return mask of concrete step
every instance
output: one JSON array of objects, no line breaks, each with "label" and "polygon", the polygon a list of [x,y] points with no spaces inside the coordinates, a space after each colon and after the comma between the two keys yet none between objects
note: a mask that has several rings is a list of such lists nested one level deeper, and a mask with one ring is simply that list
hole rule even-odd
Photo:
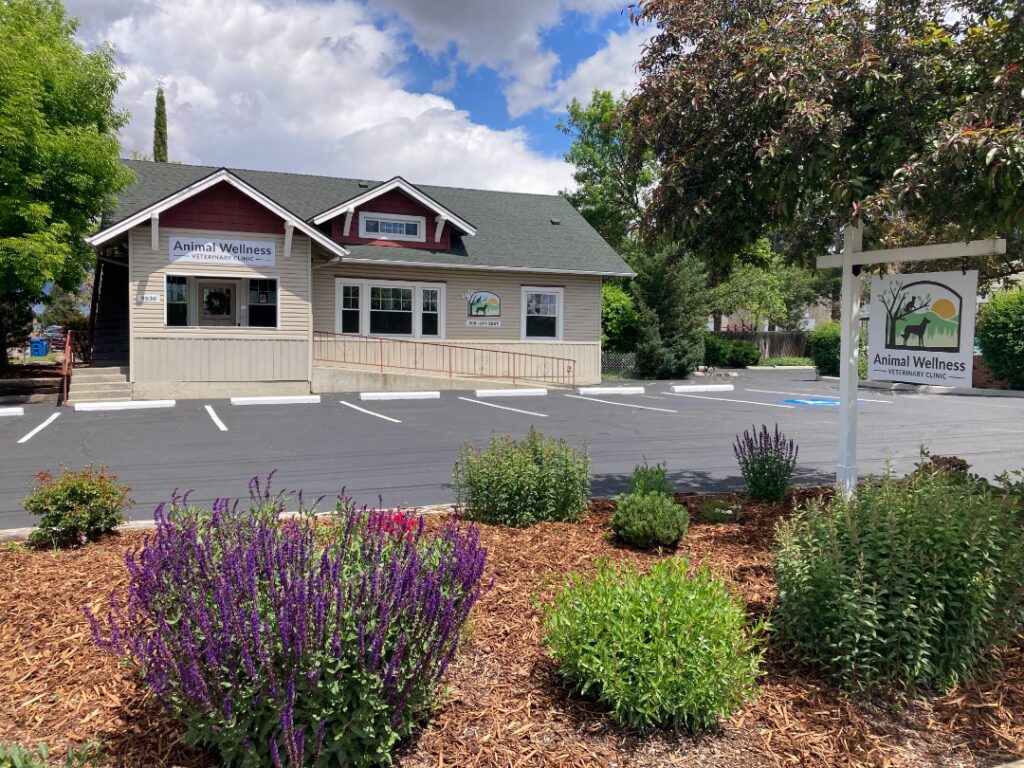
[{"label": "concrete step", "polygon": [[126,374],[113,369],[109,372],[96,372],[95,369],[81,369],[73,371],[72,378],[72,384],[82,383],[109,382],[127,382]]},{"label": "concrete step", "polygon": [[131,392],[131,385],[127,382],[73,382],[70,389],[70,393],[77,394],[85,392]]}]

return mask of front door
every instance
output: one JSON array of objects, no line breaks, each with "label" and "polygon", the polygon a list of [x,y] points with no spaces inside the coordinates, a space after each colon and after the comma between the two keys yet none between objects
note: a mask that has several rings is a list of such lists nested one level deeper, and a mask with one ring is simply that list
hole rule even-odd
[{"label": "front door", "polygon": [[197,286],[199,293],[199,326],[235,326],[237,322],[237,286],[235,282],[197,280]]}]

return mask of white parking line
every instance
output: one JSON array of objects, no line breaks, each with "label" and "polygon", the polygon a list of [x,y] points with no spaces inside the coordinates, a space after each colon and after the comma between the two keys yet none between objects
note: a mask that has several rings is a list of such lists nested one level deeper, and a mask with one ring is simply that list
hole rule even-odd
[{"label": "white parking line", "polygon": [[547,414],[538,413],[487,402],[465,397],[459,396],[458,399],[464,401],[490,407],[527,415],[546,418]]},{"label": "white parking line", "polygon": [[629,408],[677,414],[678,411],[669,409],[638,405],[631,403],[626,403],[611,401],[590,397],[568,394],[564,395],[569,398],[577,399],[600,403]]},{"label": "white parking line", "polygon": [[[787,392],[779,391],[755,389],[751,388],[743,391],[755,393],[783,395],[819,399],[824,399],[839,400],[838,396],[833,396],[821,394]],[[858,402],[867,402],[893,404],[895,400],[883,400],[858,397]]]},{"label": "white parking line", "polygon": [[797,406],[781,404],[767,403],[729,398],[704,396],[691,394],[676,393],[664,393],[675,396],[715,401],[720,401],[780,408],[792,409]]},{"label": "white parking line", "polygon": [[211,405],[205,405],[205,409],[213,421],[220,431],[225,432],[229,430],[216,413]]},{"label": "white parking line", "polygon": [[388,416],[368,410],[345,401],[338,401],[343,405],[360,412],[386,420],[393,423],[402,423],[401,420]]},{"label": "white parking line", "polygon": [[61,413],[54,413],[41,424],[32,430],[18,441],[18,444],[22,444],[27,442],[33,437],[40,432],[55,420],[56,420]]}]

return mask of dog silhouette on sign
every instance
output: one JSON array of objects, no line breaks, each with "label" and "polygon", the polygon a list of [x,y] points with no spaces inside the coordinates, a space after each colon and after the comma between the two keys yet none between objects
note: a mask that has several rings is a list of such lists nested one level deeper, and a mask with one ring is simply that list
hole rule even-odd
[{"label": "dog silhouette on sign", "polygon": [[917,325],[906,325],[903,330],[902,337],[902,344],[906,347],[909,337],[917,336],[919,340],[919,346],[923,346],[924,340],[924,335],[926,328],[931,321],[930,318],[925,317]]}]

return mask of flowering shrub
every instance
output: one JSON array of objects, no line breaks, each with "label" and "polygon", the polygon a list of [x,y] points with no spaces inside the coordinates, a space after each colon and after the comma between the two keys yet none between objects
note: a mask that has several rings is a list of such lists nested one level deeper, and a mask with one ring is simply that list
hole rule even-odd
[{"label": "flowering shrub", "polygon": [[738,435],[734,444],[734,451],[749,494],[753,499],[774,503],[780,503],[784,501],[795,468],[798,455],[798,449],[793,440],[786,438],[777,425],[773,433],[769,432],[767,426],[763,425],[760,430],[755,429],[753,435],[749,430],[745,430],[742,436]]},{"label": "flowering shrub", "polygon": [[368,510],[340,514],[333,524],[317,525],[309,515],[279,522],[280,500],[265,492],[255,494],[252,509],[239,510],[219,500],[209,512],[162,506],[156,510],[156,533],[126,559],[130,577],[126,598],[112,594],[109,613],[102,621],[87,611],[97,643],[133,661],[160,704],[185,724],[189,741],[216,749],[225,766],[368,766],[386,762],[396,742],[407,735],[435,702],[437,686],[456,650],[461,629],[483,588],[481,581],[486,555],[473,528],[461,532],[453,519],[435,536],[426,535],[423,521],[405,514]]},{"label": "flowering shrub", "polygon": [[24,499],[23,506],[29,513],[42,516],[37,528],[31,535],[31,542],[37,546],[65,546],[85,543],[111,531],[125,520],[123,510],[133,504],[129,488],[118,483],[117,477],[111,474],[105,466],[95,467],[90,465],[79,470],[71,470],[62,467],[57,477],[45,471],[36,475],[37,482],[30,495]]}]

